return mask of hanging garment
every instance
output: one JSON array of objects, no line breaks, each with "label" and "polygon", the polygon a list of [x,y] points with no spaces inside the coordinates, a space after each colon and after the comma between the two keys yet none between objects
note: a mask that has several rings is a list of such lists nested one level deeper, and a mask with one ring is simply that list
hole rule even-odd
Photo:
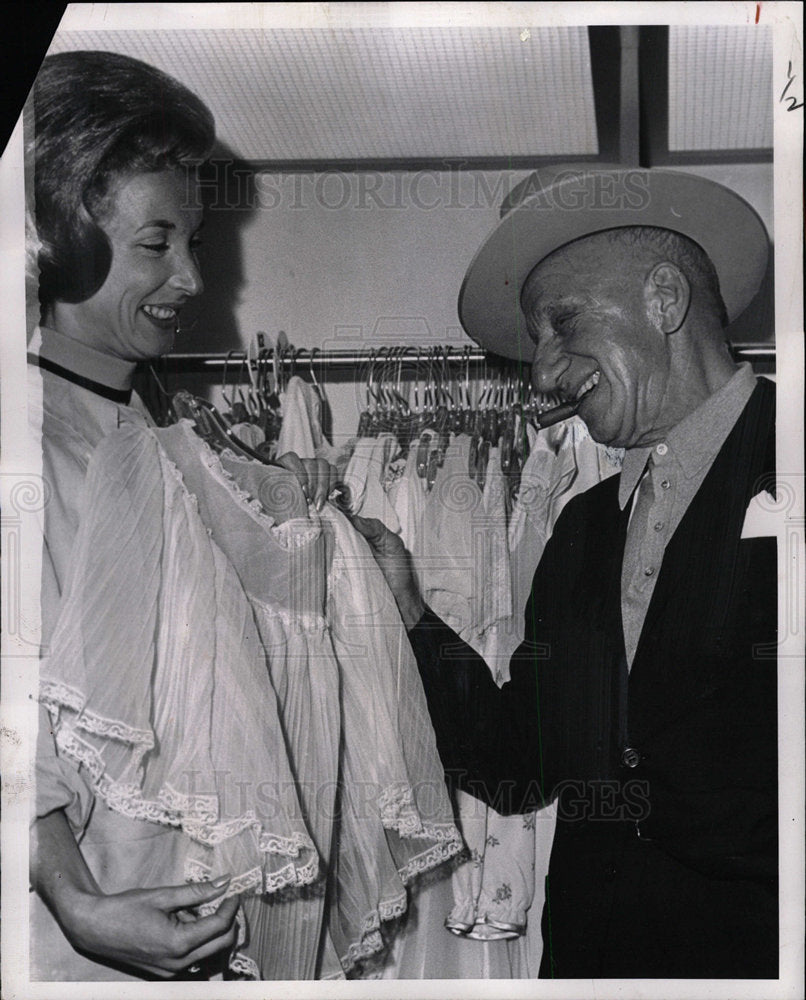
[{"label": "hanging garment", "polygon": [[351,512],[369,518],[377,518],[396,534],[400,532],[400,523],[388,491],[394,477],[389,475],[390,465],[399,452],[399,445],[395,434],[383,433],[375,437],[362,437],[356,441],[344,475],[344,483],[348,491]]},{"label": "hanging garment", "polygon": [[[332,633],[340,661],[363,669],[345,674],[343,705],[363,738],[345,742],[345,769],[357,773],[356,788],[361,787],[380,810],[386,843],[381,850],[372,840],[380,830],[364,823],[362,829],[347,835],[347,825],[356,818],[349,807],[343,813],[344,835],[340,838],[339,869],[351,874],[340,885],[375,884],[366,894],[378,902],[368,910],[360,894],[353,900],[337,886],[330,898],[341,899],[341,910],[332,914],[331,931],[344,967],[352,969],[382,948],[380,923],[402,915],[406,907],[405,883],[462,850],[461,840],[451,820],[450,804],[442,796],[444,785],[419,684],[409,693],[413,664],[394,600],[366,544],[335,512],[326,507],[322,517],[335,549],[329,586]],[[344,476],[353,512],[382,519],[394,532],[402,529],[395,506],[399,503],[406,529],[414,522],[424,494],[420,483],[404,482],[405,460],[399,460],[396,437],[390,434],[358,439]],[[318,418],[314,406],[285,408],[286,442],[304,450],[318,435],[307,424]],[[415,791],[419,795],[437,793],[439,823],[422,824],[417,818]],[[394,685],[380,698],[378,665],[387,662],[400,664]],[[366,932],[362,940],[346,942],[344,913],[359,919]],[[403,760],[387,759],[390,736],[394,744],[405,747]],[[438,762],[427,782],[422,780],[422,759]],[[421,760],[420,781],[411,784],[411,761]],[[367,696],[371,690],[377,711],[366,714]],[[416,691],[416,713],[402,711]],[[366,859],[375,857],[378,871],[367,874]],[[260,495],[253,482],[248,489],[253,496]],[[376,772],[380,764],[387,778]],[[379,711],[385,702],[388,712]]]},{"label": "hanging garment", "polygon": [[[420,680],[404,628],[392,596],[368,546],[336,509],[326,507],[321,518],[335,548],[328,586],[328,618],[337,659],[341,667],[344,732],[342,759],[345,799],[337,862],[342,873],[349,866],[361,878],[339,878],[337,889],[342,894],[330,924],[344,968],[352,969],[355,962],[369,957],[381,948],[380,923],[403,915],[407,905],[404,886],[460,852],[462,843],[454,822]],[[362,899],[356,885],[369,885],[370,908]],[[350,941],[354,926],[362,926],[364,938]]]},{"label": "hanging garment", "polygon": [[[74,764],[100,805],[124,818],[175,828],[171,871],[150,870],[151,884],[165,884],[178,877],[192,881],[232,873],[228,894],[247,892],[275,893],[284,887],[309,884],[320,876],[319,855],[304,819],[278,713],[278,702],[265,667],[254,615],[234,571],[201,522],[196,504],[150,430],[131,426],[108,435],[95,451],[87,473],[87,499],[50,657],[41,663],[41,700],[50,709],[59,755]],[[84,854],[103,890],[113,892],[122,871],[132,879],[129,887],[144,885],[129,865],[136,836],[112,841],[100,839],[98,856]],[[256,972],[250,941],[232,964],[236,972]],[[272,813],[267,815],[259,798],[264,781],[273,792]]]},{"label": "hanging garment", "polygon": [[[298,795],[301,813],[318,851],[324,874],[330,862],[333,814],[335,809],[341,723],[338,706],[339,676],[324,617],[325,583],[325,551],[320,529],[303,516],[288,520],[280,526],[263,509],[280,508],[288,515],[288,498],[302,499],[294,477],[280,469],[269,480],[264,477],[265,466],[225,455],[221,459],[196,435],[189,422],[183,421],[159,432],[159,442],[197,503],[200,520],[235,572],[252,611],[259,636],[259,656],[277,696],[279,722]],[[245,904],[252,938],[261,943],[255,957],[260,978],[310,979],[340,971],[333,955],[323,968],[320,947],[325,919],[324,885],[319,890],[287,894],[275,901],[254,900]],[[270,775],[260,783],[262,793],[273,800],[272,780]],[[305,513],[305,502],[299,502],[298,512]]]},{"label": "hanging garment", "polygon": [[560,500],[571,488],[577,474],[577,465],[572,440],[564,423],[539,432],[527,424],[529,453],[521,473],[519,486],[508,525],[508,546],[513,613],[489,630],[478,652],[484,657],[499,687],[509,679],[509,666],[512,655],[523,640],[523,609],[527,602],[535,572],[558,512]]},{"label": "hanging garment", "polygon": [[[326,613],[326,646],[301,665],[306,697],[293,699],[304,708],[285,724],[299,781],[316,792],[314,830],[324,820],[323,838],[332,832],[334,814],[339,816],[340,829],[329,859],[331,912],[326,925],[342,967],[346,971],[381,947],[380,923],[400,915],[406,908],[405,886],[414,876],[437,865],[460,850],[461,842],[454,826],[421,685],[394,599],[366,543],[335,509],[325,508],[320,518],[313,515],[297,523],[308,544],[291,546],[287,571],[278,570],[276,556],[247,542],[241,549],[231,537],[236,519],[218,517],[210,510],[212,530],[239,571],[260,623],[264,620],[262,609],[290,596]],[[253,506],[256,499],[264,512],[278,502],[277,484],[288,490],[288,474],[225,454],[221,466],[253,503],[248,505],[264,529],[274,533],[270,520]],[[170,430],[186,439],[169,449],[188,476],[194,474],[187,457],[200,450],[206,470],[216,476],[217,457],[197,442],[187,423]],[[340,712],[341,738],[333,745],[334,725],[326,726],[318,737],[311,718],[328,709]],[[335,663],[338,691],[305,687],[320,682],[328,662]],[[335,761],[338,767],[336,797],[331,805],[321,799]],[[285,663],[274,681],[283,703],[287,700],[288,667]],[[274,677],[273,651],[284,638],[265,634],[267,653]],[[266,594],[269,576],[274,594]],[[208,491],[200,487],[200,503]]]},{"label": "hanging garment", "polygon": [[[501,675],[508,665],[500,666],[493,657],[498,633],[513,617],[512,588],[508,531],[508,516],[505,495],[507,488],[500,461],[500,448],[494,445],[489,451],[483,496],[483,518],[477,518],[474,527],[476,534],[483,539],[483,561],[479,569],[479,597],[476,616],[472,626],[472,641],[465,640],[485,658],[494,675]],[[484,655],[490,646],[490,660]]]},{"label": "hanging garment", "polygon": [[280,456],[292,451],[302,458],[322,458],[340,468],[341,453],[327,441],[322,430],[322,399],[315,387],[294,374],[289,380],[282,397],[282,421],[277,441],[275,455]]},{"label": "hanging garment", "polygon": [[264,444],[266,440],[265,434],[263,430],[258,424],[246,421],[234,424],[230,427],[232,432],[238,440],[254,450]]},{"label": "hanging garment", "polygon": [[[482,493],[478,486],[467,474],[470,436],[464,434],[453,435],[446,451],[443,467],[439,469],[431,492],[423,494],[423,480],[418,479],[414,487],[422,499],[418,523],[411,530],[416,540],[411,550],[415,569],[424,599],[458,633],[473,637],[473,623],[477,618],[479,585],[484,576],[487,547]],[[405,475],[410,475],[411,462]]]},{"label": "hanging garment", "polygon": [[[275,477],[288,488],[288,473],[214,452],[183,422],[160,432],[115,434],[97,459],[101,467],[97,515],[90,520],[101,552],[120,553],[111,525],[121,532],[125,558],[114,558],[117,574],[79,569],[78,598],[65,608],[64,636],[43,678],[43,697],[59,720],[56,736],[62,752],[88,769],[93,792],[115,811],[179,827],[187,839],[184,878],[205,878],[234,870],[232,891],[264,894],[244,901],[249,933],[233,969],[261,978],[337,978],[383,945],[379,925],[406,910],[406,883],[460,850],[418,674],[393,599],[364,542],[335,511],[326,516],[327,532],[317,518],[301,518],[278,527],[257,500],[276,501]],[[99,627],[101,608],[120,595],[111,613],[130,616],[120,631]],[[272,850],[282,852],[289,843],[304,857],[294,869],[283,853],[285,881],[274,871]],[[109,685],[100,663],[126,662],[124,651],[135,661]],[[305,888],[320,871],[328,875],[320,892]],[[199,787],[206,791],[204,817],[197,815]],[[253,838],[268,857],[255,857]],[[134,595],[156,591],[150,602]],[[249,687],[257,675],[264,689]]]}]

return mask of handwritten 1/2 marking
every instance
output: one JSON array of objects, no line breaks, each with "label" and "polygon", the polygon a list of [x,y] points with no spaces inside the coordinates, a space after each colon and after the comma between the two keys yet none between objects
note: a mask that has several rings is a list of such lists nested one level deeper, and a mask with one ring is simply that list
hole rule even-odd
[{"label": "handwritten 1/2 marking", "polygon": [[798,103],[797,98],[793,95],[787,97],[787,93],[796,78],[792,71],[792,64],[790,60],[788,64],[788,78],[787,83],[779,99],[779,103],[786,100],[790,102],[787,111],[793,111],[803,107],[803,102]]}]

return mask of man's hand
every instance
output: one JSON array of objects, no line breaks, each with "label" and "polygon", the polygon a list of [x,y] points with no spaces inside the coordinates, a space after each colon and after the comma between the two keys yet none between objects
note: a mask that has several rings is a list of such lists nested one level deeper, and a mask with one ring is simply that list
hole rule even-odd
[{"label": "man's hand", "polygon": [[420,619],[424,611],[424,606],[413,570],[411,556],[400,537],[389,530],[380,520],[352,515],[350,519],[355,528],[367,541],[395,599],[405,626],[409,631]]}]

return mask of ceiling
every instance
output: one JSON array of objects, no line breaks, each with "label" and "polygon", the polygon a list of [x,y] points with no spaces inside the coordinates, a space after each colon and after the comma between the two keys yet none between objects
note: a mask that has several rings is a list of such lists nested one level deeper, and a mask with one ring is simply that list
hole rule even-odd
[{"label": "ceiling", "polygon": [[[121,52],[146,60],[182,80],[208,103],[216,118],[220,139],[238,159],[258,164],[314,165],[329,162],[406,164],[451,159],[503,165],[543,158],[608,158],[625,120],[625,75],[620,70],[619,29],[440,26],[396,27],[371,27],[180,30],[87,30],[57,33],[50,52],[94,47]],[[749,149],[752,157],[772,148],[772,33],[768,28],[682,26],[660,29],[663,34],[642,52],[642,99],[655,126],[664,121],[659,143],[665,162],[739,157]],[[599,45],[603,32],[615,32],[616,48]],[[646,165],[661,161],[645,154]]]},{"label": "ceiling", "polygon": [[511,156],[596,155],[598,150],[587,30],[583,27],[546,28],[524,33],[513,28],[412,28],[231,30],[106,32],[87,31],[58,35],[50,51],[80,48],[107,48],[146,60],[182,80],[208,103],[218,123],[220,139],[245,161],[384,160]]},{"label": "ceiling", "polygon": [[719,149],[736,150],[773,147],[772,83],[772,31],[738,26],[672,26],[669,30],[668,124],[668,147],[670,151]]}]

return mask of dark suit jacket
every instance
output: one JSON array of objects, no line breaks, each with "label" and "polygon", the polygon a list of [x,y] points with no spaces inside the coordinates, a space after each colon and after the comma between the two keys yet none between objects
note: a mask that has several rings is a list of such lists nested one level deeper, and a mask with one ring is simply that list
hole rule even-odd
[{"label": "dark suit jacket", "polygon": [[[776,538],[740,539],[745,513],[752,496],[774,488],[775,404],[773,384],[761,379],[667,547],[631,671],[626,670],[620,610],[620,575],[629,510],[618,507],[618,476],[573,499],[564,509],[538,569],[526,613],[526,639],[513,658],[510,683],[499,691],[482,661],[430,612],[411,633],[444,764],[452,781],[504,812],[525,811],[554,798],[559,818],[550,875],[556,898],[568,889],[569,921],[576,906],[590,907],[587,890],[600,877],[614,883],[612,863],[574,874],[574,856],[633,853],[636,842],[645,848],[627,867],[656,858],[666,881],[694,879],[689,889],[696,899],[698,879],[712,888],[715,882],[751,885],[771,900],[777,872]],[[612,911],[614,890],[603,891],[601,916]],[[580,974],[596,976],[602,955]],[[673,972],[662,975],[690,976],[690,965]],[[555,939],[562,907],[555,906]],[[767,941],[767,970],[774,942]],[[642,966],[635,975],[656,974]]]}]

